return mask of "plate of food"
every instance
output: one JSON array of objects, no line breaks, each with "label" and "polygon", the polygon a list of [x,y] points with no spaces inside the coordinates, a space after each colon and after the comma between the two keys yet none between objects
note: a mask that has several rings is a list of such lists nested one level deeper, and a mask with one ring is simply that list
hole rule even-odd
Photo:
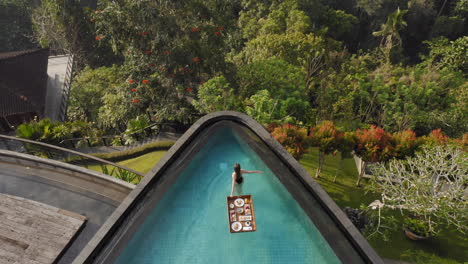
[{"label": "plate of food", "polygon": [[239,198],[235,200],[234,203],[237,207],[240,207],[244,205],[244,200],[241,198]]},{"label": "plate of food", "polygon": [[242,224],[239,222],[233,222],[231,225],[232,230],[237,232],[241,230],[242,228]]},{"label": "plate of food", "polygon": [[234,208],[234,204],[231,203],[229,206],[231,209]]}]

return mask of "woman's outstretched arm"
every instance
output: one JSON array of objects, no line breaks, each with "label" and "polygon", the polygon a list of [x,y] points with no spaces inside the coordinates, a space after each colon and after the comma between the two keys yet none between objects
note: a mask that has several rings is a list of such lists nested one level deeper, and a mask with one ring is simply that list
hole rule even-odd
[{"label": "woman's outstretched arm", "polygon": [[241,169],[241,172],[244,173],[264,173],[261,171],[256,170],[254,171],[249,171]]}]

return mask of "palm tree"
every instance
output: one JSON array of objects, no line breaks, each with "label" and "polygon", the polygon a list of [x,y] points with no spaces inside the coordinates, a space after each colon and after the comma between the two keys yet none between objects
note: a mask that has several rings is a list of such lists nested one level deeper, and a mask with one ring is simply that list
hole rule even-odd
[{"label": "palm tree", "polygon": [[388,64],[390,61],[390,53],[392,49],[396,46],[402,46],[402,40],[399,31],[406,27],[407,23],[404,20],[404,16],[407,12],[407,10],[401,10],[398,8],[395,12],[390,14],[387,19],[386,23],[381,25],[381,30],[379,31],[373,32],[373,36],[382,37],[380,44],[380,47],[384,54]]}]

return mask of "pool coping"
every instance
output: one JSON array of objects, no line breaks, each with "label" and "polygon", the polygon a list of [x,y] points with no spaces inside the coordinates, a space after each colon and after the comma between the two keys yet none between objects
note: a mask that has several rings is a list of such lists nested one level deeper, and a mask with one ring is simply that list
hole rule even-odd
[{"label": "pool coping", "polygon": [[188,144],[192,142],[200,132],[211,125],[219,121],[226,120],[234,121],[243,125],[252,130],[284,163],[288,165],[293,173],[299,176],[305,182],[309,192],[315,197],[349,240],[354,248],[367,263],[385,263],[356,228],[345,214],[322,188],[299,163],[299,162],[288,153],[281,144],[268,133],[265,128],[250,117],[242,113],[230,111],[221,111],[206,115],[201,118],[190,127],[169,150],[163,158],[147,173],[143,179],[127,197],[101,227],[74,261],[73,264],[88,263],[92,263],[94,259],[119,227],[120,222],[130,213],[130,209],[143,197],[145,192],[154,178],[160,177],[162,173],[180,154]]}]

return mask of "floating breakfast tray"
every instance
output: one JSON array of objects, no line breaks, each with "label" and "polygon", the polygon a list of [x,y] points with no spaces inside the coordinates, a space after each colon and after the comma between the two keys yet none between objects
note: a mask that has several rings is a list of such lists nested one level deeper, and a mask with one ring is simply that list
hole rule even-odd
[{"label": "floating breakfast tray", "polygon": [[227,199],[228,216],[229,222],[229,228],[231,233],[250,232],[256,231],[256,222],[254,209],[253,205],[253,201],[251,195],[243,195],[239,196],[228,196]]}]

